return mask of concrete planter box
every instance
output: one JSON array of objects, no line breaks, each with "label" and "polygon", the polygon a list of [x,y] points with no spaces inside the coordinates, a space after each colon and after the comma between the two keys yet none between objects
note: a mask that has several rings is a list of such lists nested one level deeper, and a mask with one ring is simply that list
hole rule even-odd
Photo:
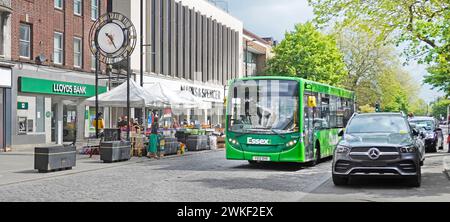
[{"label": "concrete planter box", "polygon": [[76,165],[76,146],[55,146],[53,147],[36,147],[34,155],[35,159],[35,169],[39,171],[39,173],[44,173],[59,170],[69,170]]},{"label": "concrete planter box", "polygon": [[208,136],[204,135],[192,135],[187,138],[187,147],[188,151],[196,151],[209,150],[210,148],[208,144]]},{"label": "concrete planter box", "polygon": [[116,162],[121,161],[125,161],[130,160],[131,156],[131,143],[129,142],[115,141],[112,141],[108,142],[102,142],[100,146],[100,158],[103,162],[108,163]]}]

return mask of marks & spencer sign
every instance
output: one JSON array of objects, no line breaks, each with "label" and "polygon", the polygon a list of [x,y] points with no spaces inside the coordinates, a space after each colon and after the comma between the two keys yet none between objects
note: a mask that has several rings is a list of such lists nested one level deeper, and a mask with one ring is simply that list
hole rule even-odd
[{"label": "marks & spencer sign", "polygon": [[191,86],[181,86],[181,91],[186,91],[190,92],[195,96],[204,99],[209,99],[220,100],[221,98],[221,93],[219,90],[215,90],[197,87]]},{"label": "marks & spencer sign", "polygon": [[[38,93],[42,94],[63,95],[68,96],[87,97],[91,97],[95,96],[95,86],[91,85],[75,83],[54,81],[50,80],[30,78],[26,77],[19,77],[19,91],[25,93]],[[99,94],[106,92],[106,87],[99,87]]]}]

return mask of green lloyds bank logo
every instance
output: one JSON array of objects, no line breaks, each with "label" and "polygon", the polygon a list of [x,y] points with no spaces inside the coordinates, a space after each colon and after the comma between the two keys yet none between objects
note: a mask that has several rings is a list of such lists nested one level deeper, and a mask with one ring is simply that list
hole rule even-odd
[{"label": "green lloyds bank logo", "polygon": [[256,145],[267,145],[271,144],[271,140],[269,139],[254,139],[250,137],[248,138],[247,139],[247,144]]},{"label": "green lloyds bank logo", "polygon": [[64,84],[53,84],[53,92],[58,93],[72,94],[79,95],[85,95],[86,93],[86,87],[84,86],[80,86]]}]

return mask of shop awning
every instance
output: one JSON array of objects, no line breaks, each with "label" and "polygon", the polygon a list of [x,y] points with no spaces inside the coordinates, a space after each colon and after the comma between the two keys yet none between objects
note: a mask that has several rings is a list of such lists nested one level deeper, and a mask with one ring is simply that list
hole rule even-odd
[{"label": "shop awning", "polygon": [[[140,86],[134,81],[130,79],[130,106],[134,108],[151,107],[162,107],[168,105],[169,101],[166,96],[161,93],[157,91],[147,90]],[[99,106],[106,107],[127,107],[127,83],[125,82],[119,86],[109,91],[98,96],[98,100]],[[91,106],[95,106],[96,96],[90,98],[85,101],[86,105]]]},{"label": "shop awning", "polygon": [[163,94],[168,100],[169,105],[170,104],[171,108],[178,109],[182,109],[186,108],[187,109],[191,108],[204,109],[209,109],[212,107],[211,103],[202,101],[201,99],[196,97],[187,91],[183,91],[179,90],[175,91],[170,89],[171,88],[163,85],[165,84],[157,83],[149,83],[144,85],[144,90],[151,92],[157,92]]}]

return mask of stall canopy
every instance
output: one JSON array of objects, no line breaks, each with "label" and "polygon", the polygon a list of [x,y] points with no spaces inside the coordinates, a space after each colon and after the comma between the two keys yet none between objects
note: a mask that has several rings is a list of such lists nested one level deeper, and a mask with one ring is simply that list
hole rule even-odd
[{"label": "stall canopy", "polygon": [[[160,107],[167,106],[170,102],[166,96],[161,91],[153,90],[146,90],[130,78],[130,107],[136,108],[149,107]],[[126,107],[127,103],[127,83],[125,82],[119,86],[109,91],[98,96],[98,100],[99,106],[108,107]],[[93,97],[86,100],[86,105],[91,106],[95,106],[96,97]]]},{"label": "stall canopy", "polygon": [[201,99],[196,97],[191,93],[187,91],[183,91],[179,90],[175,91],[170,89],[171,88],[163,85],[165,84],[157,83],[149,83],[144,85],[144,89],[147,91],[156,93],[161,94],[167,99],[169,104],[170,104],[171,108],[178,109],[188,108],[209,109],[212,107],[211,103],[202,101]]}]

